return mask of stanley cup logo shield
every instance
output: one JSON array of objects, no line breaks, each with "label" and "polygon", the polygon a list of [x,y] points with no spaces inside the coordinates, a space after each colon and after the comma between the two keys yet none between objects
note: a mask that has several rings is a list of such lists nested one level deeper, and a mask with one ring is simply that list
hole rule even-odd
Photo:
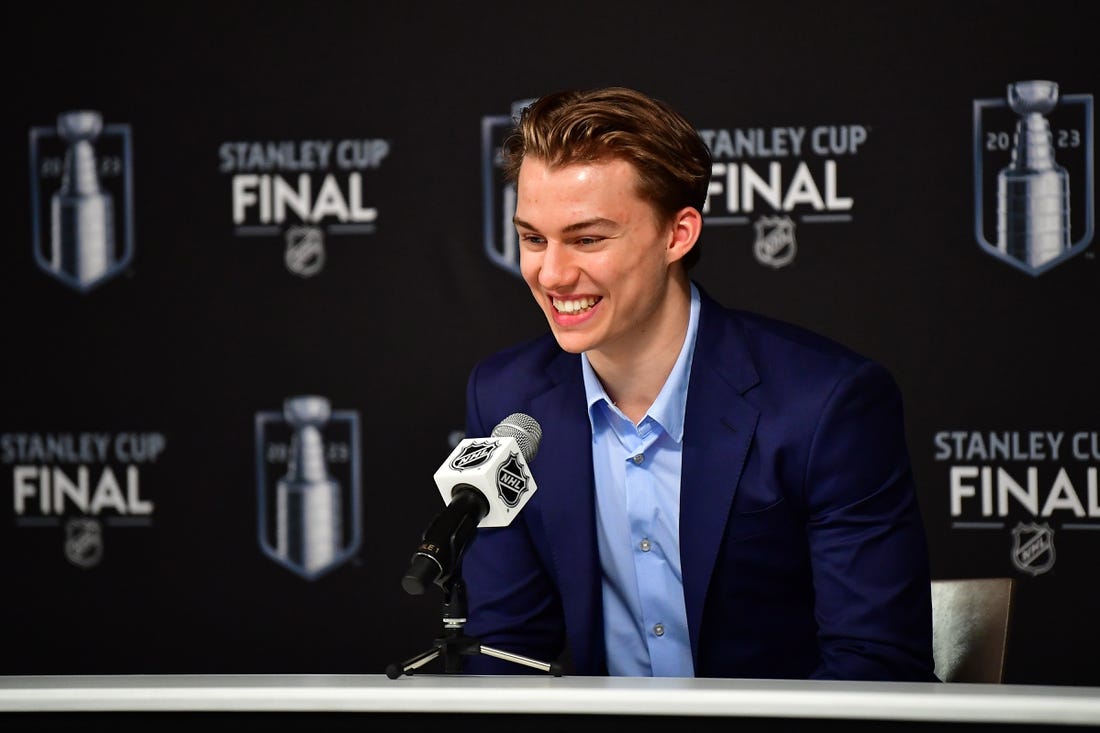
[{"label": "stanley cup logo shield", "polygon": [[973,130],[974,158],[974,225],[977,242],[987,253],[1032,276],[1038,276],[1087,248],[1094,236],[1093,99],[1090,94],[1063,94],[1055,81],[1028,80],[1007,84],[1005,97],[975,100]]},{"label": "stanley cup logo shield", "polygon": [[500,150],[506,136],[511,132],[523,108],[531,104],[533,98],[513,102],[511,115],[484,116],[482,120],[482,169],[484,246],[486,254],[491,262],[516,276],[520,275],[518,242],[512,219],[515,210],[516,194],[514,185],[504,178],[501,163]]},{"label": "stanley cup logo shield", "polygon": [[307,580],[317,579],[347,561],[358,551],[361,541],[360,508],[361,504],[358,413],[351,411],[332,411],[327,398],[307,395],[286,398],[282,411],[259,412],[255,415],[259,545],[268,557]]},{"label": "stanley cup logo shield", "polygon": [[60,114],[55,125],[30,128],[30,161],[33,253],[38,267],[75,290],[86,292],[115,276],[129,264],[133,251],[131,129],[126,124],[104,124],[101,113],[90,110],[75,110]]}]

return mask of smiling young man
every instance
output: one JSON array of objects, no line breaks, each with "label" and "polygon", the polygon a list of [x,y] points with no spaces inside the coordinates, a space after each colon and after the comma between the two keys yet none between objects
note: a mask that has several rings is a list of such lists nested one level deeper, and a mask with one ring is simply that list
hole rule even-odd
[{"label": "smiling young man", "polygon": [[521,270],[560,347],[569,353],[584,354],[615,406],[638,423],[657,397],[683,345],[688,325],[690,294],[687,272],[679,262],[697,241],[703,221],[699,210],[688,205],[668,216],[635,194],[635,168],[625,159],[585,161],[563,166],[527,157],[519,172],[517,207],[514,219],[521,244]]},{"label": "smiling young man", "polygon": [[[628,88],[550,93],[526,108],[502,150],[506,173],[516,184],[522,274],[549,323],[550,334],[487,358],[472,371],[467,392],[467,435],[486,435],[506,414],[525,411],[543,426],[539,454],[530,465],[540,488],[509,527],[480,530],[463,563],[469,598],[467,633],[496,648],[547,661],[563,656],[574,674],[933,680],[928,553],[908,458],[900,393],[887,371],[845,347],[802,329],[714,303],[687,275],[696,257],[711,167],[710,153],[691,125],[668,105]],[[466,671],[516,673],[524,668],[484,656],[467,659]]]}]

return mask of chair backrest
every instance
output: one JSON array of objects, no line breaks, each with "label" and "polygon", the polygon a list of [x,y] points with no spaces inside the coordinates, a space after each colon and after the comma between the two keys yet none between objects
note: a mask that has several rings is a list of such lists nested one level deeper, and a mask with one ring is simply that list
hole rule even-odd
[{"label": "chair backrest", "polygon": [[936,676],[946,682],[1003,683],[1016,579],[1009,577],[932,580],[931,585],[933,628],[933,652]]}]

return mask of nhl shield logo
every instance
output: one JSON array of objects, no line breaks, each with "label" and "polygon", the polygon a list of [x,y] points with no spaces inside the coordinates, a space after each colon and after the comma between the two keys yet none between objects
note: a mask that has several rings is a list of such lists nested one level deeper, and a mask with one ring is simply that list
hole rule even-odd
[{"label": "nhl shield logo", "polygon": [[257,490],[258,541],[265,555],[305,579],[314,580],[328,573],[354,556],[361,544],[361,463],[359,455],[359,419],[356,411],[330,410],[328,399],[316,396],[298,396],[285,399],[283,412],[269,411],[257,413],[255,423]]},{"label": "nhl shield logo", "polygon": [[501,165],[500,150],[506,136],[511,132],[522,109],[532,103],[533,98],[513,102],[511,115],[486,116],[482,118],[482,169],[484,244],[486,254],[491,262],[516,276],[520,275],[518,242],[512,219],[515,210],[516,194],[514,185],[504,179]]},{"label": "nhl shield logo", "polygon": [[789,216],[761,216],[754,224],[756,236],[754,244],[754,256],[762,264],[778,269],[792,262],[796,254],[797,250],[794,234],[795,224]]},{"label": "nhl shield logo", "polygon": [[323,268],[325,261],[324,235],[320,227],[302,226],[290,226],[285,234],[286,248],[284,256],[284,261],[289,272],[304,278],[318,274]]},{"label": "nhl shield logo", "polygon": [[1048,571],[1053,567],[1055,560],[1055,550],[1053,540],[1054,532],[1047,523],[1040,524],[1019,522],[1012,531],[1013,539],[1013,546],[1011,556],[1013,564],[1020,570],[1035,576],[1039,575]]},{"label": "nhl shield logo", "polygon": [[102,529],[99,521],[91,518],[73,518],[66,521],[64,547],[66,558],[74,565],[84,568],[90,568],[99,564],[103,555],[103,544]]},{"label": "nhl shield logo", "polygon": [[528,481],[530,477],[526,474],[520,461],[518,453],[512,452],[507,460],[499,468],[497,474],[497,482],[498,494],[503,502],[509,507],[513,508],[518,505],[523,495],[528,489]]},{"label": "nhl shield logo", "polygon": [[473,442],[464,447],[452,460],[450,464],[451,468],[458,471],[473,469],[483,465],[491,458],[498,444],[494,441],[487,442]]},{"label": "nhl shield logo", "polygon": [[99,111],[77,110],[60,114],[55,125],[30,128],[30,151],[32,242],[35,261],[42,270],[77,291],[86,292],[119,274],[130,262],[133,252],[132,162],[130,126],[123,124],[105,124]]},{"label": "nhl shield logo", "polygon": [[974,229],[977,242],[985,252],[1030,275],[1038,276],[1086,249],[1092,241],[1094,229],[1093,122],[1093,98],[1091,94],[1062,94],[1055,82],[1032,80],[1008,84],[1004,98],[975,99],[973,106],[974,205]]}]

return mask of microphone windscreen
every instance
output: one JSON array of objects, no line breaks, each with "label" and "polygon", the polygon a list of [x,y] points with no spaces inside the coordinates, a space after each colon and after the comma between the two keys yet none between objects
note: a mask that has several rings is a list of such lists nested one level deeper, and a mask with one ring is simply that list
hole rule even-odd
[{"label": "microphone windscreen", "polygon": [[513,413],[501,421],[492,431],[492,437],[513,437],[519,446],[524,458],[528,462],[532,461],[537,453],[542,434],[541,426],[535,419],[523,413]]}]

